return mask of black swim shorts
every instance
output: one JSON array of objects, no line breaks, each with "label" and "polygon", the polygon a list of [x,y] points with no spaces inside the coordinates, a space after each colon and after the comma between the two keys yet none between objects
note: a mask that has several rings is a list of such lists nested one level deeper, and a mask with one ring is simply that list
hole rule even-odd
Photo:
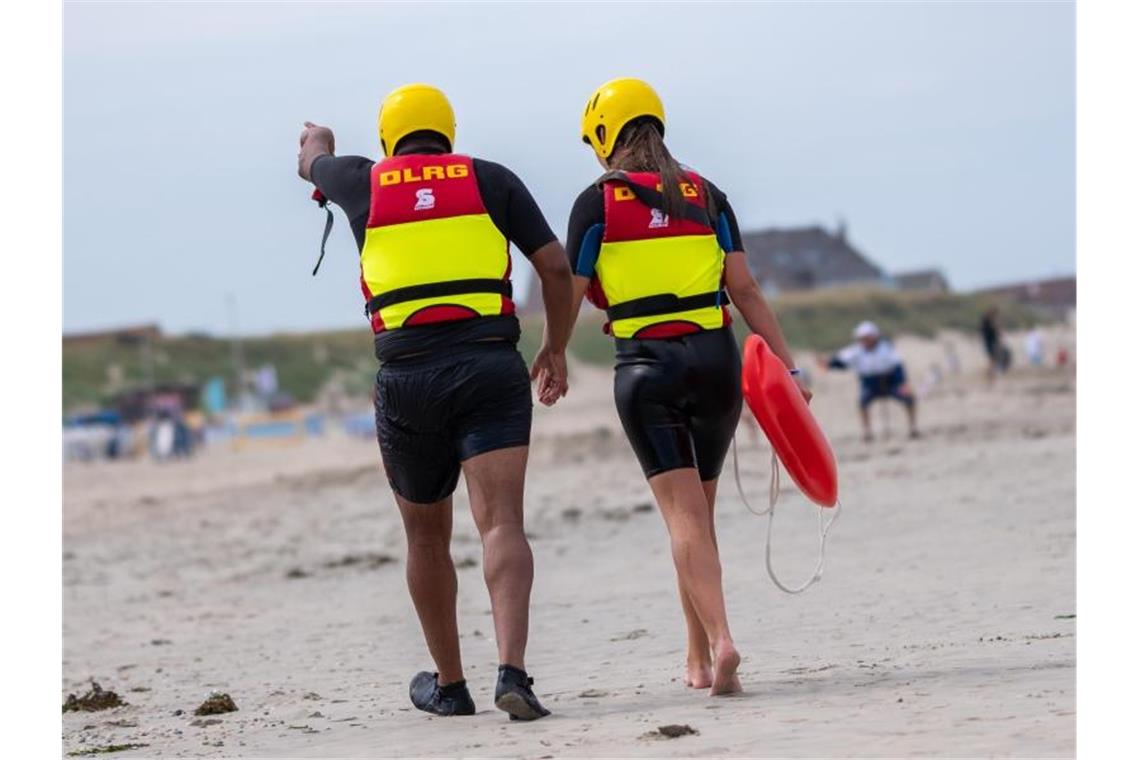
[{"label": "black swim shorts", "polygon": [[405,358],[383,364],[376,377],[375,408],[378,439],[387,476],[392,489],[403,498],[416,503],[433,503],[450,496],[456,487],[462,461],[494,450],[529,445],[533,406],[528,369],[513,343],[505,341],[470,343],[450,350]]},{"label": "black swim shorts", "polygon": [[904,390],[906,383],[906,374],[901,364],[883,374],[860,376],[860,393],[859,404],[861,408],[866,408],[873,401],[880,398],[893,398],[900,401],[909,406],[914,404],[914,397],[908,390]]}]

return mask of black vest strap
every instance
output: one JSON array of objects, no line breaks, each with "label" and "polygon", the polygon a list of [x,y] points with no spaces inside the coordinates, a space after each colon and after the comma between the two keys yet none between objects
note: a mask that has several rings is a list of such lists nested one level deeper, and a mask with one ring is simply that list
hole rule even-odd
[{"label": "black vest strap", "polygon": [[325,255],[326,244],[331,232],[334,221],[333,213],[326,203],[324,207],[327,215],[320,247],[320,254],[317,262],[312,272],[312,276],[316,276]]},{"label": "black vest strap", "polygon": [[369,317],[384,308],[401,303],[414,300],[478,293],[496,293],[508,298],[512,297],[513,291],[511,281],[506,279],[474,278],[416,285],[397,288],[375,296],[366,304],[366,313]]},{"label": "black vest strap", "polygon": [[[625,172],[614,172],[606,177],[607,181],[616,181],[625,184],[639,201],[650,208],[664,210],[665,200],[663,193],[636,183],[629,179]],[[684,201],[683,206],[683,216],[688,220],[709,228],[715,230],[716,226],[712,223],[706,208]]]},{"label": "black vest strap", "polygon": [[610,321],[640,317],[649,317],[729,304],[729,299],[725,290],[721,290],[689,296],[679,297],[674,294],[662,294],[635,299],[612,306],[606,309],[607,316]]},{"label": "black vest strap", "polygon": [[319,206],[325,210],[327,215],[320,247],[320,255],[316,264],[312,272],[312,276],[316,276],[325,255],[326,244],[329,238],[334,221],[334,217],[327,199],[319,189],[314,189],[311,197]]}]

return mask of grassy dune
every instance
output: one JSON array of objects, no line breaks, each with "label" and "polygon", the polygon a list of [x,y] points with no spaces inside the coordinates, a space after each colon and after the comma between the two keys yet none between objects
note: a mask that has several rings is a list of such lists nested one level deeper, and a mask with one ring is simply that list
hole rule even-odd
[{"label": "grassy dune", "polygon": [[[887,291],[850,289],[784,295],[773,302],[789,341],[798,348],[826,351],[848,343],[852,327],[863,319],[874,319],[886,333],[931,336],[941,329],[976,331],[983,309],[994,301],[971,295],[899,293]],[[246,368],[254,368],[270,362],[276,367],[281,388],[302,401],[311,401],[326,383],[336,377],[350,393],[368,394],[375,369],[370,333],[365,329],[244,338],[241,343]],[[100,404],[117,391],[141,385],[145,378],[145,353],[141,346],[109,339],[63,345],[63,411]],[[216,374],[226,378],[228,387],[234,378],[232,346],[227,339],[198,336],[170,336],[153,345],[153,369],[155,382],[201,382]],[[602,315],[592,310],[583,316],[572,342],[570,352],[584,362],[606,365],[612,361],[612,340],[601,332]],[[520,348],[526,357],[533,356],[541,336],[542,317],[530,315],[522,320],[523,336]],[[1005,327],[1023,327],[1047,319],[1025,307],[1002,304]],[[747,331],[742,319],[734,319],[738,335]]]},{"label": "grassy dune", "polygon": [[[312,400],[320,388],[333,377],[341,378],[350,392],[367,393],[376,368],[370,331],[355,329],[340,331],[297,334],[281,334],[241,339],[241,348],[245,366],[250,369],[272,363],[276,368],[281,389],[304,401]],[[63,346],[63,411],[99,403],[121,390],[144,385],[146,361],[143,346],[109,338]],[[223,376],[229,391],[236,379],[231,342],[227,339],[202,336],[167,336],[152,346],[154,381],[159,384],[175,382],[202,382],[213,376]]]},{"label": "grassy dune", "polygon": [[[850,342],[852,329],[865,318],[875,321],[887,336],[906,334],[932,338],[939,330],[956,330],[973,333],[978,330],[983,312],[989,305],[999,305],[1002,310],[1001,322],[1009,330],[1049,321],[1049,317],[1026,307],[974,295],[911,293],[851,288],[787,294],[771,301],[788,340],[794,348],[822,351],[834,350]],[[591,310],[580,321],[571,344],[571,352],[584,362],[609,365],[613,356],[612,340],[600,331],[604,320],[599,312]],[[524,346],[524,354],[534,351],[541,334],[541,318],[524,324],[524,336],[532,339]],[[733,312],[734,328],[741,341],[749,330],[737,313]]]},{"label": "grassy dune", "polygon": [[854,288],[849,289],[786,294],[772,302],[789,343],[796,347],[825,351],[850,343],[853,327],[865,318],[875,321],[883,332],[889,335],[909,334],[924,337],[932,337],[940,330],[957,330],[973,333],[978,331],[983,312],[992,304],[1002,307],[1001,321],[1006,329],[1017,329],[1048,321],[1049,317],[1026,306],[997,301],[990,297],[967,294],[910,293]]}]

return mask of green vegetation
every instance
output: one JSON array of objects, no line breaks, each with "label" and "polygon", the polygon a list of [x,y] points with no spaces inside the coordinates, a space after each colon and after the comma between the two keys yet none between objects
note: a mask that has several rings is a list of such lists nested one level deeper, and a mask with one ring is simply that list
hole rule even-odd
[{"label": "green vegetation", "polygon": [[[998,305],[1001,309],[1000,321],[1005,329],[1019,329],[1048,321],[1046,316],[1027,307],[982,296],[945,293],[913,293],[854,288],[788,294],[774,300],[773,305],[788,341],[793,347],[821,351],[833,350],[851,342],[852,329],[863,320],[873,320],[887,336],[906,334],[932,338],[939,330],[955,330],[973,333],[978,331],[983,313],[989,306]],[[736,318],[737,333],[742,334],[748,329]]]},{"label": "green vegetation", "polygon": [[[931,338],[940,330],[955,330],[974,333],[978,330],[983,312],[991,305],[1000,305],[1001,322],[1005,329],[1017,329],[1048,321],[1048,317],[1027,307],[973,295],[901,292],[853,288],[815,291],[782,295],[771,302],[787,339],[794,348],[818,351],[831,351],[850,343],[852,330],[861,320],[874,320],[884,333],[892,336],[905,334]],[[600,330],[605,320],[599,311],[582,316],[571,344],[571,352],[583,362],[608,366],[613,360],[612,339]],[[747,324],[734,312],[734,329],[741,341],[748,333]],[[524,323],[524,334],[533,333],[535,348],[541,329],[541,317],[532,324]]]},{"label": "green vegetation", "polygon": [[[303,401],[311,401],[322,386],[334,375],[342,378],[348,392],[368,394],[376,367],[370,332],[366,329],[304,334],[288,334],[243,338],[240,345],[244,364],[248,370],[272,363],[276,368],[281,388]],[[146,382],[148,360],[146,344],[109,337],[64,344],[63,349],[63,407],[65,411],[101,403],[122,390],[140,387]],[[149,347],[154,383],[201,383],[214,376],[224,377],[230,390],[236,381],[231,341],[226,339],[193,335],[165,337]]]},{"label": "green vegetation", "polygon": [[[887,335],[911,334],[930,337],[942,329],[976,332],[982,313],[992,300],[972,295],[907,293],[856,289],[821,291],[783,295],[772,302],[792,346],[826,352],[848,343],[853,326],[863,319],[874,319]],[[330,379],[336,377],[350,394],[368,395],[376,365],[368,329],[301,334],[285,334],[241,339],[245,367],[252,369],[268,363],[276,366],[280,387],[302,402],[310,402]],[[101,404],[117,392],[142,385],[146,379],[147,351],[143,344],[109,338],[67,342],[63,348],[63,407],[65,411]],[[213,376],[223,376],[232,389],[234,377],[233,348],[227,339],[194,335],[163,338],[149,349],[155,383],[201,383]],[[571,345],[571,352],[582,362],[610,366],[613,359],[612,339],[601,332],[602,315],[596,312],[583,315]],[[1002,324],[1007,328],[1024,327],[1046,319],[1029,308],[1002,303]],[[542,316],[532,315],[522,319],[523,336],[519,348],[528,359],[535,353],[541,338]],[[742,319],[733,320],[739,336],[747,331]]]}]

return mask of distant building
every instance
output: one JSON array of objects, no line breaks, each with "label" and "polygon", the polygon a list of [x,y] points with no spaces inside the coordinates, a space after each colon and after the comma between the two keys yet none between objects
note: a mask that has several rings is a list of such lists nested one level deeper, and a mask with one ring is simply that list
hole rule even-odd
[{"label": "distant building", "polygon": [[770,292],[800,290],[849,285],[889,285],[889,280],[880,268],[848,242],[845,225],[841,223],[834,234],[819,226],[796,228],[773,228],[742,234],[744,248],[747,253],[749,268],[765,289]]},{"label": "distant building", "polygon": [[975,292],[979,295],[1007,299],[1020,303],[1046,309],[1062,315],[1075,308],[1077,292],[1075,276],[1031,281],[981,289]]},{"label": "distant building", "polygon": [[940,269],[926,269],[893,274],[892,278],[895,288],[900,290],[943,293],[950,292],[950,285]]},{"label": "distant building", "polygon": [[63,334],[63,343],[67,345],[74,345],[112,340],[118,343],[131,345],[144,341],[155,342],[162,338],[161,328],[156,324],[144,324],[99,331],[84,332]]}]

